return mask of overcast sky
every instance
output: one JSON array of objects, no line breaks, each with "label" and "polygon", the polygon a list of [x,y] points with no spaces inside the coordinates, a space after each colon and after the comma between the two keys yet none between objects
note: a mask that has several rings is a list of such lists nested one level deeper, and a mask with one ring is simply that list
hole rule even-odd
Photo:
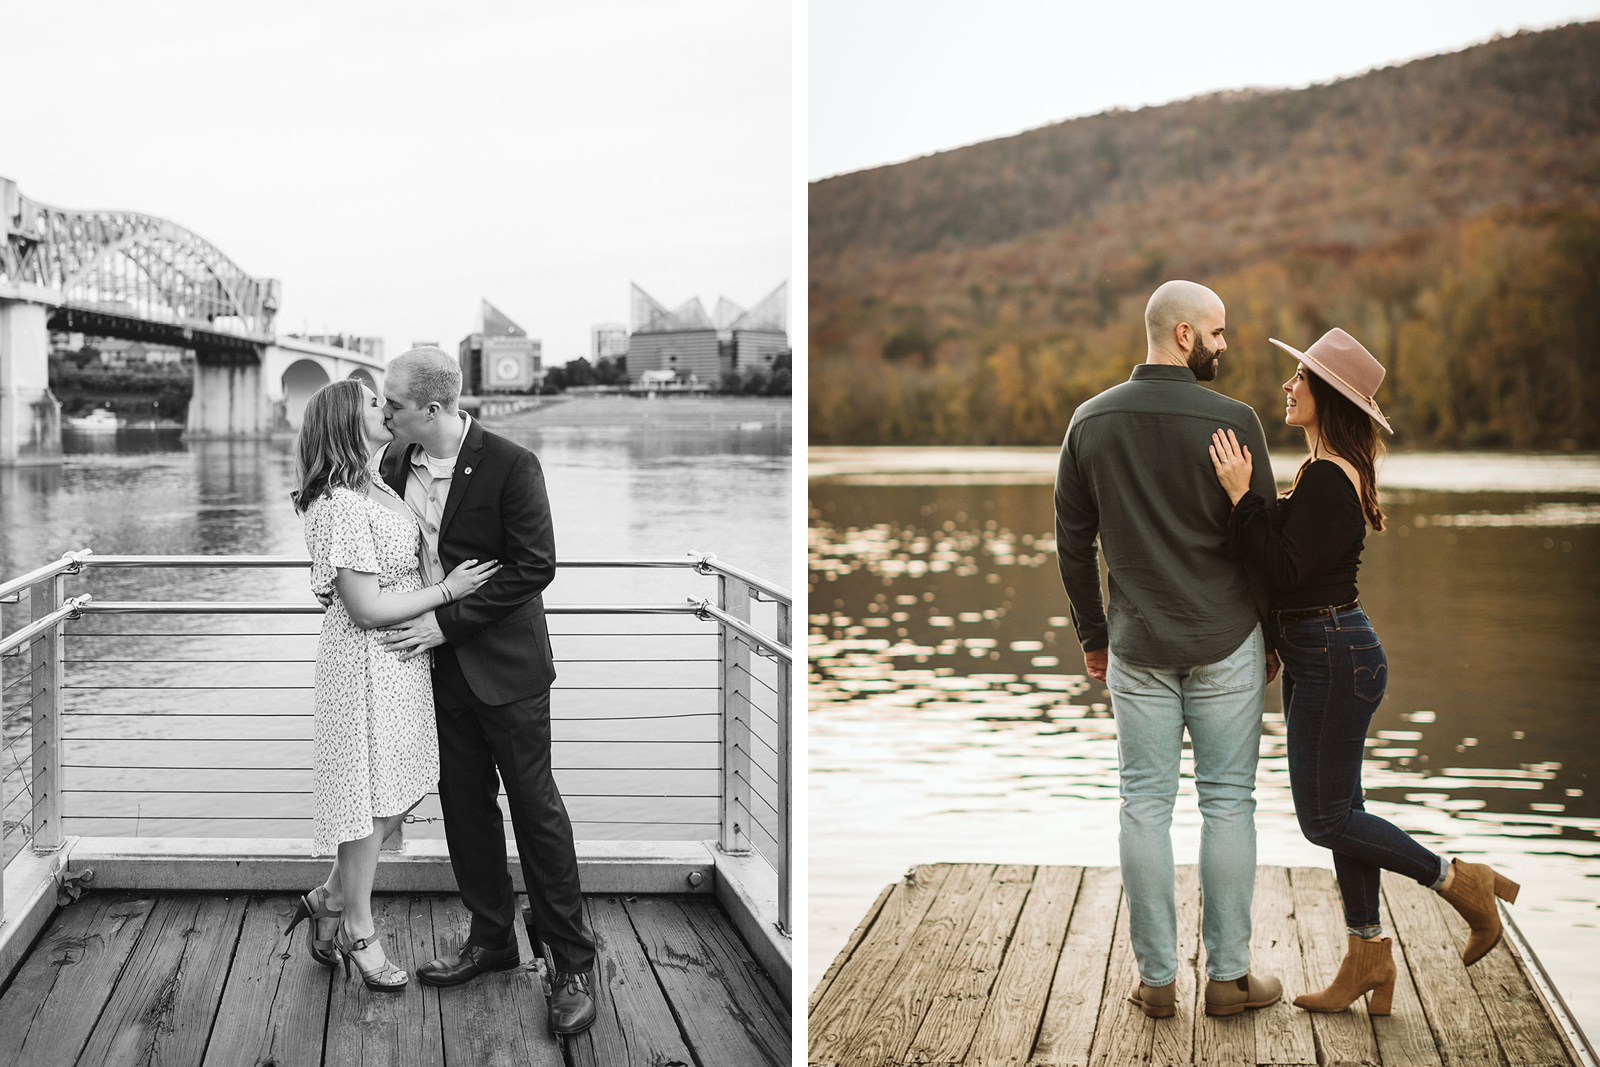
[{"label": "overcast sky", "polygon": [[1417,57],[1455,50],[1493,35],[1600,17],[1600,0],[1344,0],[1335,4],[1299,4],[1273,0],[1227,0],[1205,3],[1156,0],[1122,3],[1093,0],[809,0],[809,110],[807,174],[813,178],[894,162],[1108,109],[1168,102],[1223,88],[1302,86]]},{"label": "overcast sky", "polygon": [[205,237],[251,274],[283,280],[278,330],[379,335],[392,355],[417,340],[441,341],[450,352],[476,326],[480,299],[487,298],[542,342],[547,365],[588,353],[590,324],[627,320],[630,281],[671,307],[698,295],[710,311],[720,294],[747,308],[790,276],[792,8],[781,0],[660,0],[385,2],[95,2],[58,5],[26,0],[0,13],[0,67],[6,83],[0,114],[0,171],[32,199],[63,208],[118,208],[166,217]]}]

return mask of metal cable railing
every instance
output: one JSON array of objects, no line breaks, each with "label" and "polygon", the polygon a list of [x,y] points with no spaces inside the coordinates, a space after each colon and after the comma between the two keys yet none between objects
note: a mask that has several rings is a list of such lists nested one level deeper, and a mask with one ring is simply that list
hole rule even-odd
[{"label": "metal cable railing", "polygon": [[[82,551],[0,585],[0,603],[30,597],[31,620],[0,641],[0,693],[6,726],[0,791],[7,859],[27,842],[37,849],[55,848],[68,832],[200,836],[305,836],[310,829],[312,664],[307,643],[317,631],[282,625],[323,610],[319,605],[268,600],[104,600],[67,593],[65,582],[87,569],[220,568],[241,571],[308,567],[307,558],[259,556],[97,556]],[[578,560],[561,568],[686,568],[717,579],[717,596],[675,604],[546,605],[559,675],[552,692],[552,742],[556,773],[579,837],[699,839],[714,831],[723,850],[761,853],[780,874],[780,928],[790,924],[789,685],[792,604],[787,592],[711,556],[675,560]],[[438,797],[431,793],[410,817],[418,832],[437,833]],[[210,618],[199,630],[171,624],[142,631],[139,620]],[[630,627],[646,618],[676,620],[667,626]]]}]

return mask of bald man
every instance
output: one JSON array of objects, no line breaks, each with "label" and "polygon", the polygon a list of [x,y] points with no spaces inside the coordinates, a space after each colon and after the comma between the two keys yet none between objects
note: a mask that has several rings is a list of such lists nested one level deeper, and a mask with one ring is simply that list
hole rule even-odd
[{"label": "bald man", "polygon": [[[1265,686],[1278,668],[1263,639],[1268,590],[1228,550],[1229,497],[1216,478],[1208,450],[1214,430],[1231,428],[1257,457],[1250,488],[1270,500],[1276,493],[1262,428],[1252,408],[1199,385],[1214,378],[1225,351],[1225,306],[1215,292],[1192,281],[1169,281],[1156,290],[1146,306],[1147,358],[1128,379],[1077,408],[1061,451],[1055,499],[1059,566],[1089,675],[1107,684],[1117,720],[1121,798],[1119,852],[1139,981],[1129,998],[1152,1018],[1173,1016],[1178,966],[1173,853],[1170,832],[1184,730],[1190,734],[1203,825],[1200,858],[1208,980],[1205,997],[1207,1015],[1225,1015],[1273,1004],[1282,994],[1277,978],[1250,975],[1249,943],[1256,857],[1253,797]],[[1109,602],[1102,604],[1097,542],[1108,569]]]}]

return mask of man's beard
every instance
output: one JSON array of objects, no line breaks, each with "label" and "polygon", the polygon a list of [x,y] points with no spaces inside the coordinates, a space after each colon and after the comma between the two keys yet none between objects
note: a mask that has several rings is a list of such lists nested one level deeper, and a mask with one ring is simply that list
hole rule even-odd
[{"label": "man's beard", "polygon": [[1211,381],[1215,379],[1217,370],[1218,351],[1206,349],[1202,338],[1196,334],[1195,344],[1187,359],[1187,365],[1195,375],[1198,381]]}]

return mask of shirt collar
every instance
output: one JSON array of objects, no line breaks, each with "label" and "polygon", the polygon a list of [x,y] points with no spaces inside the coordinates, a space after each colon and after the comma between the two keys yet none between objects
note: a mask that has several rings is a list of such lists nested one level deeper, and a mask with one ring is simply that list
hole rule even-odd
[{"label": "shirt collar", "polygon": [[1198,380],[1195,374],[1189,367],[1179,365],[1142,363],[1134,366],[1129,381],[1167,380],[1197,384]]}]

